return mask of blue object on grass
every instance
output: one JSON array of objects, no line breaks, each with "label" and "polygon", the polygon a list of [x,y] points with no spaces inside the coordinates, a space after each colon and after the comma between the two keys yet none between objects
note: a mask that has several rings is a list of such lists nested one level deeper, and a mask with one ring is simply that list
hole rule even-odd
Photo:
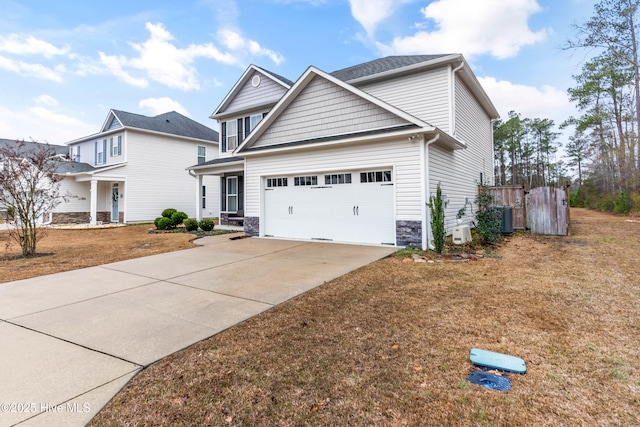
[{"label": "blue object on grass", "polygon": [[492,389],[502,391],[511,389],[511,384],[508,378],[486,372],[480,371],[474,371],[469,374],[468,379],[471,383],[481,385],[489,389]]},{"label": "blue object on grass", "polygon": [[484,368],[493,369],[510,372],[514,372],[522,374],[526,374],[526,365],[523,359],[513,356],[489,351],[476,348],[472,348],[470,352],[470,361],[476,365]]}]

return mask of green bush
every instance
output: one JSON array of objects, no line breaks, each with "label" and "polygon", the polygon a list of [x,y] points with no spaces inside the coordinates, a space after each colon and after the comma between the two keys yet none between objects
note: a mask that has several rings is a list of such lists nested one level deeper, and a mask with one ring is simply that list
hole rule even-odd
[{"label": "green bush", "polygon": [[438,183],[436,194],[436,196],[430,198],[429,206],[431,215],[431,227],[435,249],[436,253],[442,253],[445,245],[445,231],[444,214],[442,193],[440,183]]},{"label": "green bush", "polygon": [[182,224],[185,219],[188,219],[188,215],[186,213],[178,211],[179,212],[174,212],[170,217],[170,218],[175,226]]},{"label": "green bush", "polygon": [[493,205],[494,201],[494,197],[488,192],[486,187],[480,187],[478,195],[476,198],[478,209],[476,213],[476,230],[480,239],[482,244],[493,244],[498,242],[501,236],[500,232],[501,226],[501,218],[500,211]]},{"label": "green bush", "polygon": [[169,218],[163,217],[156,219],[156,226],[158,230],[166,230],[171,229],[175,227],[172,220]]},{"label": "green bush", "polygon": [[613,211],[618,214],[622,214],[625,215],[631,212],[633,206],[633,202],[629,194],[624,192],[618,192],[614,200],[614,207]]},{"label": "green bush", "polygon": [[166,218],[171,218],[172,215],[177,212],[177,210],[172,208],[168,208],[164,210],[163,211],[161,215]]},{"label": "green bush", "polygon": [[183,221],[184,226],[187,231],[196,231],[198,228],[198,222],[196,219],[188,218]]},{"label": "green bush", "polygon": [[615,196],[612,194],[607,194],[609,195],[604,195],[599,198],[596,203],[596,208],[601,211],[606,212],[612,212],[614,211],[615,203]]},{"label": "green bush", "polygon": [[162,218],[165,218],[163,217],[159,217],[154,220],[154,224],[156,227],[157,229],[159,224],[159,223]]},{"label": "green bush", "polygon": [[200,221],[199,226],[201,230],[208,232],[208,231],[212,231],[214,228],[214,221],[210,219],[204,219]]}]

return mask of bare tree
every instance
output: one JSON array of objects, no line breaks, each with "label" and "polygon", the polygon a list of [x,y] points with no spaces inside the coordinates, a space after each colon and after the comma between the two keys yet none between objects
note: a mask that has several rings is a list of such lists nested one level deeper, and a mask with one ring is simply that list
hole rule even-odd
[{"label": "bare tree", "polygon": [[45,144],[29,143],[22,141],[8,144],[0,144],[0,206],[5,207],[13,216],[14,224],[11,235],[21,247],[23,256],[35,255],[37,240],[44,235],[44,229],[38,226],[46,214],[50,213],[57,205],[66,200],[68,196],[60,194],[61,177],[56,174],[55,170],[58,162],[55,158],[55,151],[49,146]]}]

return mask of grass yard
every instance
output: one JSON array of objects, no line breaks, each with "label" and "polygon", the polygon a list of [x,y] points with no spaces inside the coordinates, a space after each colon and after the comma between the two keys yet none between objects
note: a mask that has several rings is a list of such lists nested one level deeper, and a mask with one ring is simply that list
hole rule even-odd
[{"label": "grass yard", "polygon": [[[148,425],[153,426],[361,426],[488,425],[511,426],[556,425],[640,425],[640,278],[640,222],[574,208],[571,237],[536,237],[515,234],[493,256],[467,262],[413,263],[391,256],[333,281],[144,369],[91,423],[96,426]],[[509,374],[513,389],[505,392],[492,391],[465,381],[472,368],[467,358],[473,346],[523,357],[527,363],[527,375]]]},{"label": "grass yard", "polygon": [[152,223],[133,226],[110,228],[78,229],[47,229],[45,237],[38,241],[37,248],[38,256],[22,258],[20,248],[14,240],[10,239],[8,231],[0,231],[0,283],[113,262],[193,247],[194,235],[181,233],[150,234],[148,230],[153,227]]}]

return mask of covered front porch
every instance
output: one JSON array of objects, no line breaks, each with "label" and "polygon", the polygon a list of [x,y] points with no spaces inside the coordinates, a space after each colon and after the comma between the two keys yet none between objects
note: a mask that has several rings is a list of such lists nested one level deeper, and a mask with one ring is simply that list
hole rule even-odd
[{"label": "covered front porch", "polygon": [[216,159],[188,169],[197,179],[197,216],[196,218],[199,222],[203,216],[202,214],[206,200],[205,188],[203,185],[203,178],[206,176],[216,176],[220,178],[220,208],[218,213],[219,223],[222,226],[236,227],[241,228],[244,224],[244,159],[239,157],[228,157],[226,158]]}]

